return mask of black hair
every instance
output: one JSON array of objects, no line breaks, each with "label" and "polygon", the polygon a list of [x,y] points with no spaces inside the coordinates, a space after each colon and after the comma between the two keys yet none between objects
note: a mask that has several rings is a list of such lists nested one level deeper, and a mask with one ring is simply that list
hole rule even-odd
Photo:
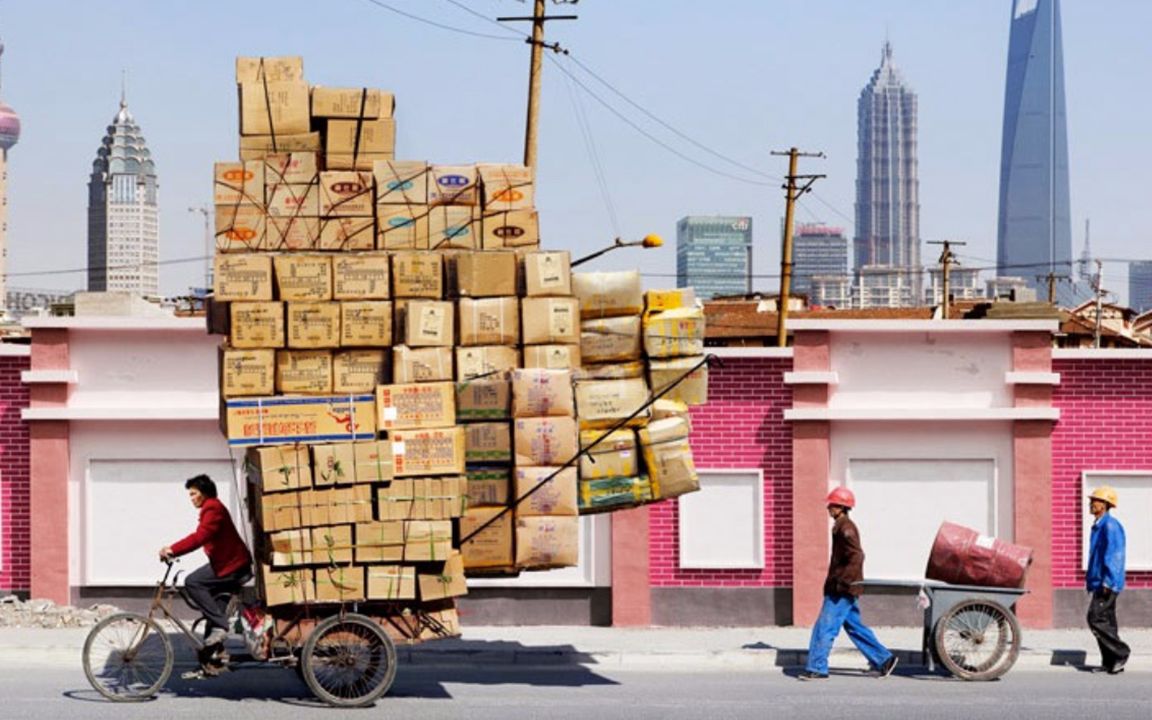
[{"label": "black hair", "polygon": [[186,481],[184,487],[188,489],[196,488],[205,498],[216,498],[218,494],[216,485],[207,474],[202,474],[191,478]]}]

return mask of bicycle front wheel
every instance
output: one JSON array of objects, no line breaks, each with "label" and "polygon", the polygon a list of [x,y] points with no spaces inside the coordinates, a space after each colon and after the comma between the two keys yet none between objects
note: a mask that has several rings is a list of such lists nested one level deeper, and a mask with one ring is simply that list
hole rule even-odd
[{"label": "bicycle front wheel", "polygon": [[121,613],[108,617],[97,624],[89,634],[83,647],[83,667],[88,681],[101,695],[110,700],[120,702],[142,701],[153,697],[166,683],[175,664],[171,641],[154,620],[134,613]]}]

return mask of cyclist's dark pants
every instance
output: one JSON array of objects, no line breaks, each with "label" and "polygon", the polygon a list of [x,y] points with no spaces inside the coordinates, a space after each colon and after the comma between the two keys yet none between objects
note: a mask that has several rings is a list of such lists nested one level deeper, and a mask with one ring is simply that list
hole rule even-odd
[{"label": "cyclist's dark pants", "polygon": [[190,597],[203,612],[206,619],[205,636],[215,628],[227,629],[228,620],[225,614],[227,610],[227,598],[216,598],[226,593],[235,594],[240,591],[242,581],[250,575],[250,569],[246,567],[223,577],[217,577],[209,563],[194,571],[186,577],[185,588]]}]

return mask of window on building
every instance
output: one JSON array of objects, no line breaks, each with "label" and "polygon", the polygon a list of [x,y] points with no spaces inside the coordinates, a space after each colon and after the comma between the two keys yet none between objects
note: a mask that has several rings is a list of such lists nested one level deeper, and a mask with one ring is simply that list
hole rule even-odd
[{"label": "window on building", "polygon": [[727,470],[719,471],[699,470],[701,490],[678,498],[679,516],[679,567],[693,569],[764,568],[763,473],[758,470]]},{"label": "window on building", "polygon": [[1107,484],[1118,492],[1119,505],[1110,512],[1124,525],[1126,544],[1126,571],[1152,571],[1152,525],[1147,521],[1152,515],[1152,469],[1143,471],[1083,471],[1082,476],[1082,490],[1081,495],[1082,541],[1081,568],[1086,569],[1090,534],[1093,519],[1089,512],[1087,496],[1095,487]]}]

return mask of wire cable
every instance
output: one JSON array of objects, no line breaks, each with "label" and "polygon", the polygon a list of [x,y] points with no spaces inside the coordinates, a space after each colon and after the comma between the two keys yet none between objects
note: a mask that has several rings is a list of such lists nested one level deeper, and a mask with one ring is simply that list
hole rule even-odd
[{"label": "wire cable", "polygon": [[570,99],[585,146],[609,219],[614,234],[617,238],[622,235],[615,206],[607,182],[603,166],[598,154],[593,134],[584,109],[571,78],[566,77],[566,85]]},{"label": "wire cable", "polygon": [[509,36],[501,36],[485,33],[476,32],[437,22],[399,9],[379,0],[365,0],[378,7],[418,22],[449,31],[470,36],[498,40],[519,40]]}]

